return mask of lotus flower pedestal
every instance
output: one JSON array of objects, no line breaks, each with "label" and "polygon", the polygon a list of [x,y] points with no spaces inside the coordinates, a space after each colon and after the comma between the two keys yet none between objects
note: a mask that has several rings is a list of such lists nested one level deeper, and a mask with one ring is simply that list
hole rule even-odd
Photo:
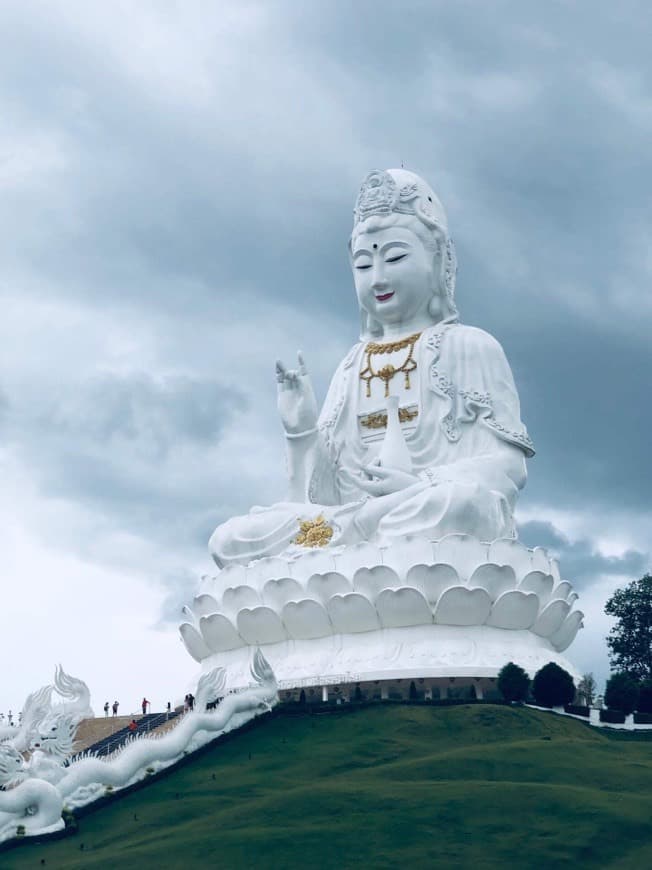
[{"label": "lotus flower pedestal", "polygon": [[383,547],[367,544],[338,548],[299,549],[289,558],[267,558],[221,570],[216,576],[202,578],[199,593],[185,610],[189,618],[179,629],[188,653],[208,671],[219,665],[227,669],[230,690],[248,686],[251,647],[259,646],[275,671],[280,688],[375,683],[420,679],[431,687],[444,678],[493,679],[506,662],[515,661],[532,675],[551,660],[578,676],[562,655],[581,627],[583,614],[572,607],[577,597],[568,582],[561,579],[557,563],[541,547],[530,550],[515,540],[503,539],[487,544],[467,535],[451,535],[436,541],[408,536]]}]

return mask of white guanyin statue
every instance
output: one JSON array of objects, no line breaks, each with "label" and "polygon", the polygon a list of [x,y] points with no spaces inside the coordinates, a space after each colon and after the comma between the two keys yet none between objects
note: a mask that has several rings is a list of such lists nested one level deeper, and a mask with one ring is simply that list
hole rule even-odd
[{"label": "white guanyin statue", "polygon": [[513,660],[532,674],[549,660],[573,670],[561,655],[582,625],[582,612],[572,609],[577,596],[544,548],[528,549],[515,538],[514,507],[534,448],[520,419],[519,399],[510,369],[499,343],[485,331],[460,324],[454,299],[456,260],[443,207],[429,186],[412,172],[396,169],[368,173],[355,205],[350,257],[361,317],[361,339],[338,365],[320,415],[302,355],[296,371],[277,363],[278,402],[286,439],[290,487],[288,500],[226,521],[214,531],[208,547],[220,571],[203,579],[179,629],[187,650],[205,671],[226,666],[230,690],[247,687],[250,650],[260,646],[285,690],[305,689],[308,697],[328,696],[328,685],[354,685],[370,698],[417,677],[426,692],[447,692],[448,680],[470,680],[477,692],[488,690],[503,664]]},{"label": "white guanyin statue", "polygon": [[361,339],[338,365],[320,415],[302,354],[297,371],[277,362],[278,404],[286,438],[290,488],[288,501],[232,518],[218,527],[210,541],[211,554],[220,567],[296,551],[297,547],[314,543],[333,547],[368,541],[383,545],[401,536],[416,534],[439,539],[451,533],[466,533],[484,541],[515,537],[513,513],[517,496],[526,479],[525,458],[533,455],[533,445],[520,418],[519,400],[509,365],[499,343],[485,331],[460,324],[454,297],[456,259],[444,209],[427,182],[404,168],[370,172],[362,184],[355,207],[350,256],[361,317]]}]

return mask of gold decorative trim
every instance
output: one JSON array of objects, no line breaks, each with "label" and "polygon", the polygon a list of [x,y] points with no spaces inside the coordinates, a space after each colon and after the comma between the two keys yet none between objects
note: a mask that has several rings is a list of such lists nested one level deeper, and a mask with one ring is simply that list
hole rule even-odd
[{"label": "gold decorative trim", "polygon": [[328,525],[323,515],[319,515],[313,520],[300,520],[300,532],[294,540],[295,544],[306,547],[323,547],[328,545],[334,533],[332,527]]},{"label": "gold decorative trim", "polygon": [[[371,397],[371,383],[373,379],[377,378],[383,381],[385,385],[385,397],[389,397],[389,385],[394,376],[399,373],[403,373],[405,378],[405,389],[410,389],[410,373],[416,370],[417,364],[413,357],[416,343],[421,335],[421,331],[398,341],[383,343],[371,342],[365,347],[366,359],[366,366],[360,373],[360,378],[366,382],[366,396]],[[372,364],[371,357],[401,350],[409,347],[407,357],[399,368],[390,363],[375,371]]]},{"label": "gold decorative trim", "polygon": [[[381,429],[387,427],[387,412],[378,412],[360,418],[360,425],[369,429]],[[398,414],[400,423],[404,423],[412,421],[418,416],[419,412],[418,408],[400,408]]]}]

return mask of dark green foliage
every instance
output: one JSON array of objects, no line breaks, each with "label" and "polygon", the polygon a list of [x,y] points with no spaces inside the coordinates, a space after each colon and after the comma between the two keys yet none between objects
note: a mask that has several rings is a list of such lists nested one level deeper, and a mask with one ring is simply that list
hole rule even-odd
[{"label": "dark green foliage", "polygon": [[524,669],[512,662],[509,662],[501,668],[497,680],[497,687],[504,699],[509,702],[525,701],[527,698],[530,684],[530,680],[528,675]]},{"label": "dark green foliage", "polygon": [[536,673],[532,684],[532,688],[535,700],[538,705],[546,707],[563,706],[572,702],[575,695],[575,687],[571,675],[554,662],[549,662]]},{"label": "dark green foliage", "polygon": [[628,715],[634,711],[637,707],[640,689],[639,684],[634,677],[626,673],[615,673],[607,681],[605,693],[605,702],[608,708],[618,710]]},{"label": "dark green foliage", "polygon": [[602,709],[600,712],[600,721],[605,723],[616,724],[623,724],[625,721],[625,714],[621,711],[613,709]]},{"label": "dark green foliage", "polygon": [[641,713],[652,713],[652,679],[648,679],[641,682],[637,710]]},{"label": "dark green foliage", "polygon": [[607,638],[611,664],[614,669],[620,672],[626,672],[641,680],[652,678],[652,575],[647,574],[639,580],[634,581],[614,593],[605,605],[605,613],[616,618],[616,623]]}]

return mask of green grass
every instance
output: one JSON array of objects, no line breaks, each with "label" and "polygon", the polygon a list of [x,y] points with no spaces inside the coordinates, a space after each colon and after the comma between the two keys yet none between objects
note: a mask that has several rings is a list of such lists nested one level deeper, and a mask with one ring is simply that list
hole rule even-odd
[{"label": "green grass", "polygon": [[572,720],[523,708],[492,706],[429,707],[384,705],[326,716],[279,716],[216,747],[171,775],[80,819],[78,834],[49,844],[29,844],[0,854],[0,868],[139,868],[339,868],[363,865],[367,868],[539,868],[558,867],[640,868],[652,865],[652,740],[622,740]]}]

